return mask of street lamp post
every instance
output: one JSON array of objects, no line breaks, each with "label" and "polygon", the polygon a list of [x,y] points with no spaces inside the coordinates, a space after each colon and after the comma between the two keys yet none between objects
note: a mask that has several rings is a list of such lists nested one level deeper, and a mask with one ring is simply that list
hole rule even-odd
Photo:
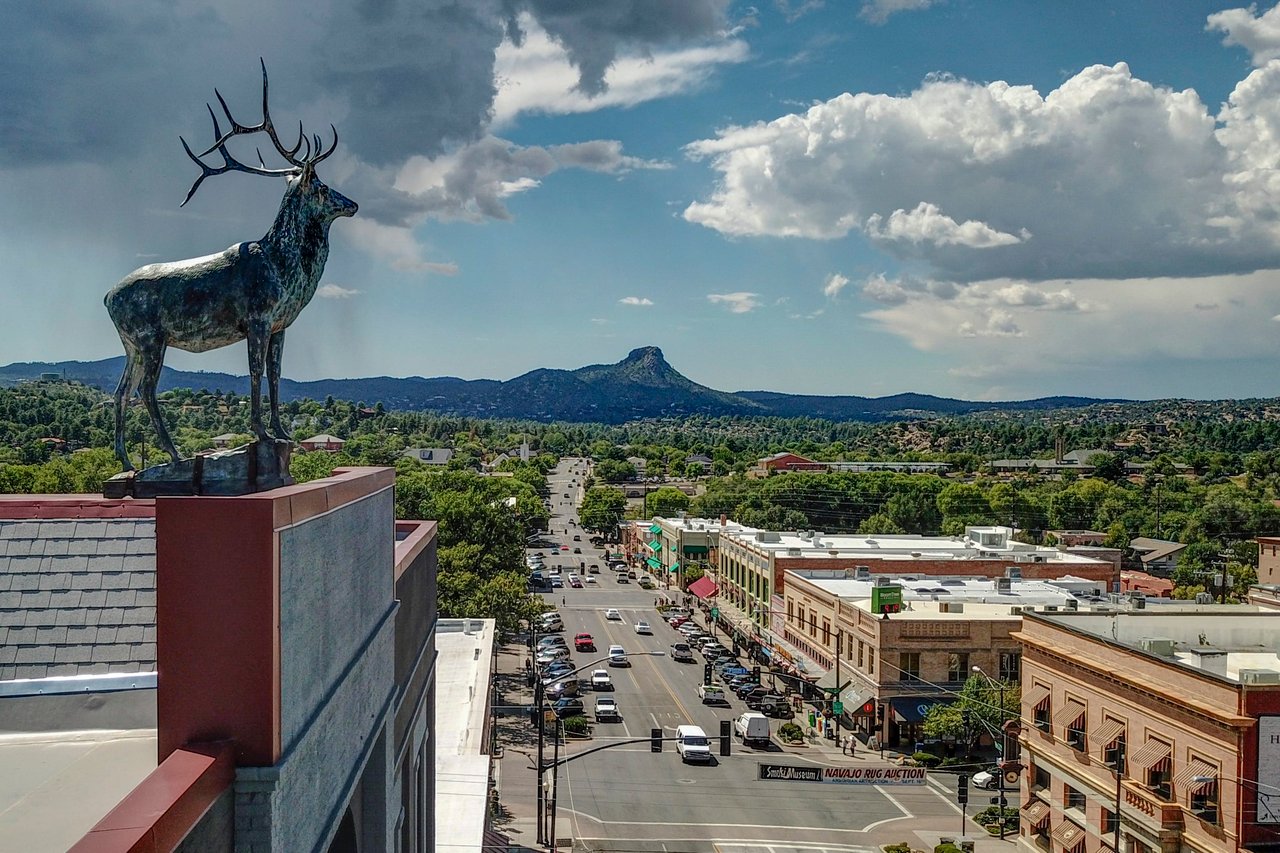
[{"label": "street lamp post", "polygon": [[[994,683],[998,690],[998,701],[1000,714],[1001,746],[1001,764],[1008,759],[1007,711],[1004,702],[1004,681],[994,679],[979,667],[974,665],[972,671],[983,676],[990,683]],[[1003,841],[1005,834],[1005,811],[1007,803],[1002,767],[998,767],[997,781],[999,792],[999,839]],[[1120,850],[1117,845],[1116,851]]]}]

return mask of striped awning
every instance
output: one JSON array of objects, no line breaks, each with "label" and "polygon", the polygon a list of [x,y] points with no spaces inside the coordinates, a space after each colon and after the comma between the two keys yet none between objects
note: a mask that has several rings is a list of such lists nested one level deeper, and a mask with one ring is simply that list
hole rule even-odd
[{"label": "striped awning", "polygon": [[650,525],[648,532],[655,534],[660,533],[662,529],[661,526],[655,523]]},{"label": "striped awning", "polygon": [[675,562],[670,566],[669,571],[673,573],[679,571],[681,567],[679,562]]},{"label": "striped awning", "polygon": [[1021,808],[1021,814],[1027,821],[1030,828],[1037,829],[1041,827],[1049,819],[1051,810],[1048,803],[1040,800],[1034,800]]},{"label": "striped awning", "polygon": [[661,551],[662,549],[661,543],[656,539],[646,543],[650,550],[656,553]]},{"label": "striped awning", "polygon": [[1050,688],[1037,684],[1024,692],[1022,696],[1022,702],[1034,710],[1042,708],[1049,699],[1051,694]]},{"label": "striped awning", "polygon": [[1086,837],[1084,829],[1073,822],[1064,820],[1052,831],[1051,836],[1054,841],[1062,845],[1063,851],[1071,851],[1083,845]]},{"label": "striped awning", "polygon": [[1219,773],[1217,767],[1198,759],[1193,759],[1190,763],[1182,768],[1174,777],[1174,786],[1192,793],[1197,792],[1217,782]]},{"label": "striped awning", "polygon": [[1113,719],[1107,719],[1089,735],[1094,744],[1104,749],[1110,747],[1125,731],[1125,724]]},{"label": "striped awning", "polygon": [[1062,726],[1069,726],[1077,721],[1084,715],[1086,708],[1084,704],[1073,700],[1069,700],[1053,715],[1053,721],[1055,725]]},{"label": "striped awning", "polygon": [[1154,768],[1164,762],[1168,762],[1171,754],[1171,748],[1169,744],[1158,740],[1149,740],[1129,757],[1129,764],[1133,767],[1144,769]]},{"label": "striped awning", "polygon": [[650,557],[646,559],[647,565],[656,570],[661,568],[661,562],[654,557]]}]

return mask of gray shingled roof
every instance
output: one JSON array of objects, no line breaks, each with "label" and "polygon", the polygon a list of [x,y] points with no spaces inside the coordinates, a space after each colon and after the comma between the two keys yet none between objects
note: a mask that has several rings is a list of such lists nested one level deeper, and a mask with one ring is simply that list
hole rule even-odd
[{"label": "gray shingled roof", "polygon": [[0,681],[75,675],[155,671],[156,665],[155,566],[155,523],[153,519],[125,518],[117,519],[0,520]]}]

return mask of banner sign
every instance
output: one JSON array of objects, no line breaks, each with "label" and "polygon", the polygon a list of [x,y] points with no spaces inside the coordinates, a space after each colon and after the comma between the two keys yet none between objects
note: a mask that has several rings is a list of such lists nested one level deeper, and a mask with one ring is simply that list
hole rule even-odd
[{"label": "banner sign", "polygon": [[852,785],[921,786],[927,784],[927,772],[926,768],[910,767],[811,767],[786,765],[758,764],[758,779],[764,781],[789,781]]}]

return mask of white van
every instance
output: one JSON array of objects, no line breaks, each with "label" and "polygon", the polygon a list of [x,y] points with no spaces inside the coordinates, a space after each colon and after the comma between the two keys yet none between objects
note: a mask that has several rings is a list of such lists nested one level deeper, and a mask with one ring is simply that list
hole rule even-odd
[{"label": "white van", "polygon": [[695,725],[682,725],[677,727],[676,736],[676,749],[684,763],[696,762],[703,763],[709,763],[712,759],[709,740],[702,728]]},{"label": "white van", "polygon": [[749,711],[740,715],[733,723],[734,732],[742,741],[744,745],[752,743],[761,743],[767,745],[770,741],[770,728],[768,719],[761,712]]}]

